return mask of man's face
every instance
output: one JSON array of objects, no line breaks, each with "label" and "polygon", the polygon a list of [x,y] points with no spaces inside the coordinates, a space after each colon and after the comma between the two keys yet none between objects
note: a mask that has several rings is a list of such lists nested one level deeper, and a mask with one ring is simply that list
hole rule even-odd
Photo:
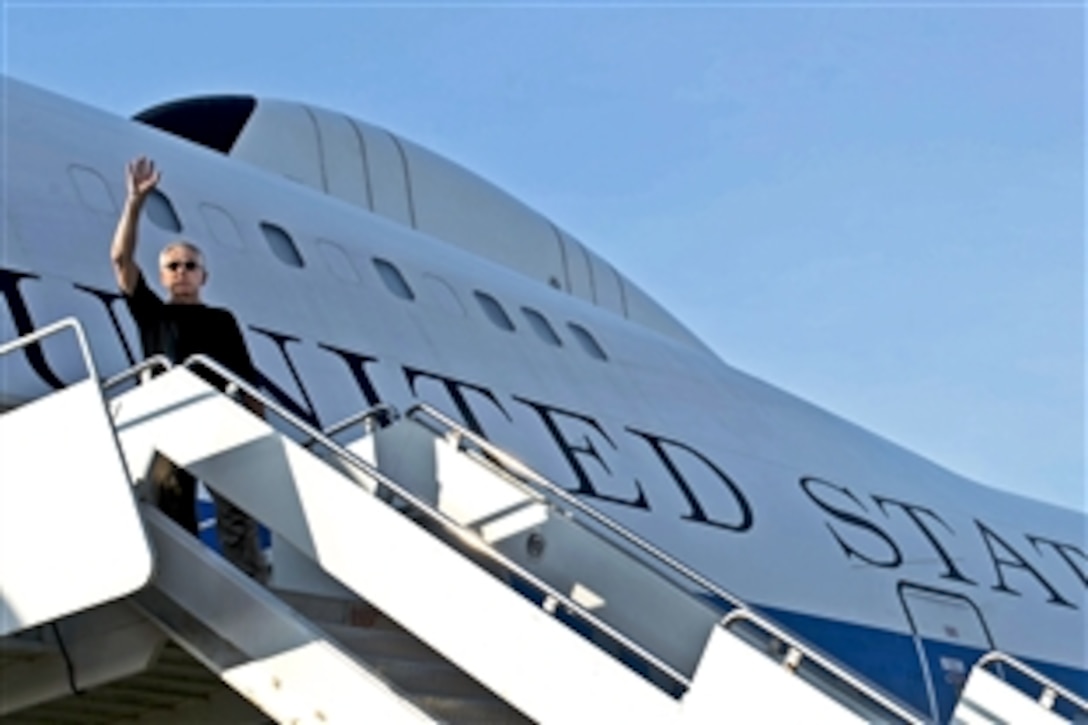
[{"label": "man's face", "polygon": [[204,283],[206,276],[200,256],[190,250],[183,247],[175,247],[166,252],[160,260],[160,271],[162,284],[168,291],[172,301],[185,302],[198,302],[200,290]]}]

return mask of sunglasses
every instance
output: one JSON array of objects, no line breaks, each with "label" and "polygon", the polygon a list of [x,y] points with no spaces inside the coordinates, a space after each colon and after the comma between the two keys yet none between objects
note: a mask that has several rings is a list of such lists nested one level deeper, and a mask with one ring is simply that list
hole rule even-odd
[{"label": "sunglasses", "polygon": [[164,265],[165,268],[171,271],[176,271],[180,268],[183,268],[188,271],[192,271],[200,267],[199,263],[191,260],[183,262],[173,261]]}]

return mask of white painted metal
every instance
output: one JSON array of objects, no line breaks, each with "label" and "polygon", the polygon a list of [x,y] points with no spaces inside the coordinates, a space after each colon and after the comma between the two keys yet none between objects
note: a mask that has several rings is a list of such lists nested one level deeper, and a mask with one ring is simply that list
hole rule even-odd
[{"label": "white painted metal", "polygon": [[274,594],[319,627],[354,655],[382,674],[393,686],[407,694],[412,701],[443,722],[471,725],[486,723],[493,725],[524,725],[530,721],[401,627],[392,619],[355,596],[349,599],[319,596],[277,589]]},{"label": "white painted metal", "polygon": [[596,255],[590,255],[594,302],[599,306],[625,317],[624,293],[621,287],[621,278],[612,266]]},{"label": "white painted metal", "polygon": [[[780,675],[788,675],[791,683],[802,681],[813,691],[808,697],[818,692],[830,702],[834,702],[866,721],[884,723],[898,722],[919,725],[926,719],[880,691],[858,674],[850,671],[798,637],[759,614],[747,609],[737,609],[725,616],[720,627],[749,644],[752,650],[773,661],[780,667]],[[797,686],[783,680],[782,685],[787,688]],[[706,680],[700,677],[700,686],[705,686]]]},{"label": "white painted metal", "polygon": [[[719,688],[693,688],[679,710],[676,703],[387,508],[372,495],[377,488],[349,482],[182,368],[115,399],[113,407],[130,461],[141,471],[147,468],[155,452],[162,452],[283,531],[293,530],[276,515],[292,508],[274,500],[276,464],[285,464],[295,479],[279,491],[300,498],[306,516],[317,517],[284,539],[360,592],[355,564],[338,549],[345,543],[336,523],[350,510],[374,520],[363,528],[388,543],[390,524],[400,524],[406,545],[420,549],[416,560],[433,560],[441,551],[473,581],[458,582],[457,591],[474,582],[488,596],[505,595],[509,635],[536,641],[529,659],[555,663],[557,635],[569,651],[557,653],[567,672],[588,659],[588,679],[604,709],[586,706],[586,691],[575,709],[547,704],[536,678],[522,679],[525,666],[497,668],[462,636],[434,628],[417,605],[414,622],[428,632],[428,641],[445,639],[447,657],[470,666],[490,684],[507,672],[498,692],[520,704],[527,701],[539,720],[612,714],[627,709],[617,703],[635,701],[640,714],[649,705],[657,718],[702,721],[721,708]],[[355,713],[368,712],[384,722],[428,720],[403,695],[366,670],[274,596],[226,564],[152,508],[142,512],[153,537],[159,565],[153,588],[136,596],[142,609],[233,688],[281,722],[349,722]],[[688,611],[698,602],[606,542],[551,510],[536,493],[465,455],[456,439],[437,437],[412,420],[365,439],[362,453],[377,462],[384,447],[386,467],[422,483],[421,493],[454,521],[478,531],[484,540],[547,581],[608,622],[653,640],[654,631],[619,605],[629,600],[641,603],[630,611],[649,613],[651,622],[695,622],[690,642],[667,627],[672,639],[686,644],[666,652],[672,659],[697,657],[709,627],[718,652],[707,652],[699,666],[703,682],[720,682],[718,669],[736,666],[731,650],[744,645],[717,627]],[[25,667],[18,672],[24,683],[4,705],[15,710],[63,692],[38,670]],[[309,488],[322,486],[345,507],[325,508]],[[122,640],[111,634],[98,651],[115,658]],[[72,649],[83,654],[94,635],[73,638]],[[504,625],[489,615],[476,626],[502,630]],[[88,380],[98,410],[105,415],[96,381]],[[30,427],[31,441],[48,439],[48,432]],[[139,644],[162,642],[136,629]],[[807,696],[829,708],[827,698],[811,690]],[[538,551],[527,545],[531,534],[544,544]],[[490,613],[503,603],[486,600]],[[740,691],[729,688],[730,707]],[[262,489],[246,484],[256,475]],[[523,632],[527,617],[537,625]],[[351,540],[348,549],[367,550]],[[427,599],[416,591],[414,605]],[[556,684],[544,680],[545,693]],[[393,593],[399,607],[407,601]],[[670,642],[658,639],[656,650]],[[334,491],[337,478],[345,489]]]},{"label": "white painted metal", "polygon": [[408,196],[409,182],[403,159],[396,145],[396,139],[387,131],[359,122],[353,122],[365,144],[366,171],[368,175],[370,198],[374,212],[407,226],[412,226],[412,211]]},{"label": "white painted metal", "polygon": [[323,177],[326,193],[359,207],[369,209],[371,196],[362,133],[353,125],[351,120],[342,115],[315,109],[313,114],[317,125],[317,131],[322,155]]},{"label": "white painted metal", "polygon": [[730,722],[782,722],[803,723],[861,723],[866,721],[758,652],[724,629],[716,628],[712,634],[691,689],[683,700],[684,714],[695,722],[721,722],[726,712]]},{"label": "white painted metal", "polygon": [[382,473],[410,487],[411,491],[460,524],[476,531],[492,547],[649,651],[688,679],[693,673],[719,613],[678,585],[555,507],[532,489],[462,451],[458,436],[441,437],[408,417],[352,445],[349,449],[375,458]]},{"label": "white painted metal", "polygon": [[[114,282],[100,250],[115,220],[89,210],[66,173],[71,163],[81,164],[105,177],[115,198],[124,193],[118,169],[135,153],[148,153],[168,171],[163,188],[200,244],[199,203],[214,202],[235,217],[247,250],[215,249],[212,301],[237,310],[261,371],[322,420],[333,420],[364,403],[342,360],[328,353],[327,344],[378,358],[368,368],[380,398],[405,407],[421,399],[450,402],[440,383],[423,380],[417,388],[405,383],[408,366],[480,384],[510,414],[504,418],[486,398],[472,399],[488,435],[569,488],[577,484],[552,439],[518,400],[530,399],[582,413],[601,425],[602,435],[572,419],[569,431],[600,451],[602,467],[590,460],[594,485],[626,496],[638,480],[652,505],[650,512],[602,505],[611,516],[749,601],[827,621],[875,627],[900,636],[909,635],[896,585],[904,578],[947,586],[946,565],[903,510],[875,508],[877,495],[934,511],[948,556],[978,586],[962,586],[976,600],[997,643],[1024,656],[1083,672],[1085,591],[1075,566],[1050,547],[1028,547],[1025,534],[1084,547],[1084,515],[997,493],[952,475],[828,414],[748,377],[689,346],[677,345],[490,264],[453,247],[144,127],[5,79],[4,133],[11,139],[3,224],[14,242],[5,246],[5,269],[33,273],[19,283],[32,323],[78,313],[110,372],[128,365],[106,307],[85,289],[112,290]],[[317,253],[305,241],[325,237],[343,243],[355,262],[380,255],[398,264],[411,284],[430,274],[442,277],[464,299],[482,287],[511,305],[532,305],[560,325],[569,319],[589,326],[611,355],[608,365],[578,357],[570,345],[551,353],[528,338],[491,330],[472,306],[464,318],[434,314],[434,308],[390,299],[371,278],[355,288],[341,283],[321,264],[287,269],[268,254],[256,226],[270,215],[298,236],[303,255]],[[734,533],[692,524],[673,483],[641,439],[626,434],[636,429],[666,436],[703,452],[734,479],[757,515],[752,530]],[[977,525],[986,523],[1075,606],[1056,606],[1040,583],[1025,577],[1016,596],[996,585],[1010,566],[997,563]],[[878,557],[884,545],[823,505],[872,521],[904,555],[903,566],[869,566],[843,554],[842,541]],[[21,400],[41,375],[23,363],[1,385]],[[150,268],[166,233],[144,225],[141,262]],[[298,338],[283,350],[255,331],[263,326]],[[686,462],[708,491],[721,492],[721,483],[690,459]],[[810,497],[797,483],[808,474],[827,479]],[[718,518],[730,521],[729,496],[709,500]],[[119,322],[132,349],[137,341],[129,320],[121,313]],[[0,329],[10,329],[14,312],[0,318]],[[626,295],[632,311],[642,307],[637,295]],[[65,358],[49,354],[50,367],[64,366]]]},{"label": "white painted metal", "polygon": [[[383,440],[395,442],[385,465],[422,480],[425,492],[450,519],[481,534],[481,539],[565,593],[605,621],[647,640],[673,660],[699,653],[709,627],[711,645],[699,664],[699,683],[680,701],[673,700],[383,503],[374,484],[359,486],[184,369],[179,367],[115,399],[112,407],[130,465],[145,471],[156,453],[165,455],[265,521],[304,556],[360,594],[390,611],[441,653],[539,721],[651,715],[654,721],[705,721],[746,693],[721,676],[737,666],[748,674],[771,673],[766,660],[721,628],[702,625],[672,650],[637,613],[653,622],[702,622],[690,610],[696,600],[603,540],[553,511],[536,492],[464,454],[456,437],[437,437],[412,420],[367,439],[367,455],[379,461]],[[154,540],[159,566],[153,587],[138,594],[135,601],[153,620],[237,691],[281,722],[349,721],[358,712],[372,713],[383,722],[428,720],[404,695],[364,668],[280,600],[226,564],[152,508],[142,512]],[[781,687],[804,687],[803,711],[830,714],[842,706],[778,669]],[[453,599],[436,608],[420,585],[457,592]],[[382,559],[356,556],[379,540],[391,548]],[[737,661],[736,648],[760,662],[757,666]],[[400,577],[400,573],[430,568],[429,576]],[[560,686],[567,698],[549,697]],[[550,548],[549,566],[539,565]],[[640,604],[623,608],[626,599]]]},{"label": "white painted metal", "polygon": [[[613,269],[611,265],[538,212],[495,185],[446,158],[391,132],[322,108],[274,99],[260,99],[230,155],[458,246],[551,287],[555,287],[687,344],[702,344],[668,312]],[[626,297],[637,297],[638,305],[628,305]]]},{"label": "white painted metal", "polygon": [[[462,524],[480,532],[481,538],[511,560],[591,612],[596,622],[605,622],[684,673],[672,685],[687,681],[695,667],[676,659],[700,655],[714,621],[685,632],[678,630],[677,623],[697,622],[714,614],[680,584],[708,591],[741,607],[724,619],[723,628],[738,627],[761,633],[761,638],[749,643],[758,649],[770,643],[788,648],[790,687],[797,687],[798,677],[821,697],[866,718],[915,722],[919,718],[786,631],[744,608],[739,601],[630,534],[619,538],[677,578],[676,583],[617,549],[601,535],[584,527],[576,514],[593,513],[567,494],[548,500],[562,491],[518,460],[424,405],[409,411],[407,418],[355,443],[353,450],[393,467],[382,471],[402,481],[422,476],[411,491]],[[411,423],[423,421],[422,430],[436,432],[432,441]],[[661,630],[668,631],[672,640],[662,643]],[[705,653],[703,662],[715,662],[715,657]],[[729,708],[736,693],[729,689]],[[586,520],[603,523],[591,515]]]},{"label": "white painted metal", "polygon": [[[740,693],[716,673],[733,659],[730,646],[703,656],[700,695],[678,702],[549,616],[551,608],[539,609],[373,495],[374,486],[362,487],[274,430],[183,368],[178,368],[119,398],[119,422],[126,453],[134,461],[148,460],[158,450],[261,519],[338,580],[383,610],[391,612],[410,630],[452,662],[539,722],[610,718],[700,722],[729,706]],[[526,507],[541,506],[538,497],[496,475],[482,476],[479,465],[452,446],[436,455],[435,467],[439,504],[464,523],[495,525],[507,513],[520,520]],[[554,538],[573,544],[562,558],[571,565],[605,543],[558,522]],[[571,595],[588,607],[605,608],[606,599],[579,581],[572,582]],[[803,684],[824,713],[840,708],[827,694]],[[590,568],[626,567],[626,555],[614,561],[592,560]],[[667,623],[674,617],[667,604],[652,614]],[[860,699],[871,697],[862,683],[849,681]],[[224,606],[223,617],[244,608],[235,601]],[[466,485],[483,489],[476,497],[460,489]],[[192,587],[178,583],[179,596],[188,596]],[[433,601],[435,591],[446,593],[439,607]],[[255,665],[259,677],[268,677],[264,665]],[[793,667],[802,660],[799,645],[793,644],[797,655]],[[639,581],[634,572],[621,572],[624,578]],[[267,693],[253,698],[265,703]],[[645,596],[627,591],[624,596]]]},{"label": "white painted metal", "polygon": [[[304,106],[272,101],[261,104],[254,112],[255,118],[248,123],[237,140],[233,149],[235,157],[282,175],[295,181],[323,191],[325,187],[322,170],[322,159],[312,118]],[[277,123],[262,123],[256,120],[264,113],[274,117]]]},{"label": "white painted metal", "polygon": [[[985,655],[975,663],[953,715],[953,722],[969,725],[1018,725],[1023,722],[1032,725],[1050,725],[1067,721],[1054,710],[1059,701],[1075,714],[1073,722],[1079,723],[1088,722],[1088,701],[1019,660],[1000,651],[994,650]],[[987,668],[992,666],[1002,667],[1020,678],[1021,683],[1029,682],[1034,689],[1030,695],[997,676]]]},{"label": "white painted metal", "polygon": [[[408,367],[481,385],[495,400],[467,392],[487,436],[569,490],[579,483],[553,438],[521,400],[532,400],[587,416],[600,430],[563,416],[572,443],[585,438],[601,458],[581,457],[596,489],[630,500],[637,480],[647,498],[648,511],[589,500],[629,529],[750,602],[823,620],[873,627],[905,637],[911,634],[896,587],[903,578],[937,586],[956,585],[976,601],[996,644],[1023,656],[1083,671],[1085,592],[1076,569],[1051,546],[1027,544],[1026,534],[1084,549],[1084,514],[998,493],[940,469],[841,420],[733,369],[697,346],[675,344],[644,329],[438,241],[236,161],[6,78],[4,129],[10,138],[5,214],[16,235],[4,267],[41,276],[19,280],[32,323],[78,313],[108,373],[130,365],[104,304],[81,289],[113,290],[115,284],[101,248],[115,222],[88,215],[65,171],[74,162],[99,171],[117,199],[124,193],[119,169],[136,153],[147,153],[168,171],[162,184],[196,242],[202,243],[199,203],[214,202],[235,218],[247,249],[215,246],[209,302],[229,306],[239,317],[258,368],[277,386],[322,421],[335,420],[367,404],[344,360],[328,351],[330,346],[377,358],[366,366],[377,396],[402,408],[426,399],[452,411],[448,390],[432,378],[406,383]],[[700,451],[736,483],[755,516],[751,529],[733,531],[691,522],[689,507],[660,459],[633,430],[647,431]],[[295,236],[303,256],[320,254],[306,240],[333,239],[368,273],[360,285],[343,284],[320,262],[289,269],[268,252],[257,225],[278,220]],[[424,302],[393,299],[376,279],[370,261],[374,255],[394,261],[414,287],[427,274],[440,276],[466,303],[466,317],[449,316]],[[564,348],[546,348],[524,329],[513,335],[490,327],[470,298],[475,288],[486,290],[511,307],[526,305],[544,312],[566,339]],[[709,516],[730,524],[739,521],[733,496],[701,461],[670,448]],[[1055,605],[1039,581],[996,564],[979,529],[984,522],[1075,607]],[[938,552],[901,508],[877,508],[876,496],[931,510],[939,520],[923,517],[956,567],[978,586],[948,581]],[[607,364],[582,356],[565,330],[567,320],[587,326],[610,355]],[[878,560],[892,544],[903,553],[902,566],[873,566],[844,555],[836,536]],[[22,396],[41,382],[35,371],[19,360],[1,386]],[[139,261],[149,270],[168,234],[144,223]],[[998,587],[1000,573],[1026,577],[1019,597]],[[861,517],[885,533],[887,543],[830,510]],[[139,342],[127,314],[113,306],[130,349]],[[281,348],[256,330],[262,328],[298,338]],[[799,483],[810,474],[826,482],[807,492]],[[63,366],[63,356],[48,355],[50,367]],[[627,304],[639,307],[638,296],[627,291]],[[0,326],[12,324],[0,304]]]},{"label": "white painted metal", "polygon": [[226,683],[280,723],[357,723],[360,712],[381,723],[416,723],[433,721],[380,677],[345,652],[325,634],[259,584],[250,579],[153,508],[144,506],[142,512],[156,547],[159,565],[152,591],[142,592],[135,599],[142,609]]},{"label": "white painted metal", "polygon": [[[0,357],[55,333],[72,329],[83,345],[88,368],[87,379],[0,415],[0,637],[127,595],[145,585],[152,573],[152,555],[136,509],[129,479],[78,323],[68,320],[0,347]],[[63,431],[79,431],[78,435],[64,435]]]},{"label": "white painted metal", "polygon": [[268,525],[343,583],[382,610],[393,613],[403,625],[452,662],[532,718],[542,722],[631,721],[644,718],[663,723],[678,715],[676,702],[412,522],[219,393],[185,369],[175,369],[118,398],[117,425],[127,459],[138,471],[157,449]]},{"label": "white painted metal", "polygon": [[[417,229],[470,250],[474,253],[539,280],[562,279],[563,271],[559,242],[547,220],[499,188],[433,152],[400,138],[399,142],[407,160]],[[472,214],[466,214],[465,209],[473,209]]]},{"label": "white painted metal", "polygon": [[965,688],[953,715],[953,723],[965,725],[1057,725],[1068,721],[1054,713],[1044,708],[1040,704],[985,669],[976,667],[972,669]]}]

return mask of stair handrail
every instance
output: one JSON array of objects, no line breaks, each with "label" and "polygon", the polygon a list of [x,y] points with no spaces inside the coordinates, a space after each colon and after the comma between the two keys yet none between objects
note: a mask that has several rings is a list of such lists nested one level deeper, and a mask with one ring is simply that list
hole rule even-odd
[{"label": "stair handrail", "polygon": [[1052,710],[1057,697],[1062,697],[1086,713],[1088,713],[1088,701],[1052,679],[1012,656],[999,650],[992,650],[980,658],[974,665],[978,668],[985,668],[992,664],[999,663],[1016,670],[1043,688],[1037,702],[1047,710]]},{"label": "stair handrail", "polygon": [[[397,420],[399,412],[394,405],[386,403],[379,403],[349,416],[323,429],[324,435],[330,438],[353,426],[361,423],[365,424],[365,432],[371,432],[374,424],[370,422],[385,415],[390,422]],[[299,444],[308,449],[318,442],[314,439],[309,438]],[[381,427],[388,424],[378,422],[376,426]]]},{"label": "stair handrail", "polygon": [[531,468],[501,448],[452,419],[428,404],[420,403],[409,408],[405,415],[427,426],[426,422],[418,420],[419,414],[425,414],[445,427],[446,431],[431,429],[449,439],[451,431],[454,439],[467,439],[500,463],[504,469],[516,477],[543,488],[673,571],[737,608],[746,610],[748,605],[740,598],[676,559],[604,514],[589,506],[562,487]]},{"label": "stair handrail", "polygon": [[107,391],[119,385],[127,380],[140,374],[145,371],[160,368],[165,371],[173,367],[172,363],[165,355],[157,354],[146,359],[123,371],[101,382],[100,385],[103,391]]},{"label": "stair handrail", "polygon": [[61,332],[68,328],[72,328],[76,336],[81,354],[89,376],[97,380],[97,373],[92,354],[81,322],[76,317],[67,317],[34,330],[29,333],[0,344],[0,357],[9,353],[36,343],[45,338]]},{"label": "stair handrail", "polygon": [[788,631],[765,617],[749,609],[738,609],[724,616],[719,625],[729,631],[739,622],[744,621],[774,638],[786,646],[780,664],[795,675],[805,658],[811,661],[871,699],[883,708],[908,723],[920,723],[925,722],[918,714],[914,713],[824,654],[814,645],[808,643],[801,637]]},{"label": "stair handrail", "polygon": [[359,423],[366,423],[384,414],[391,420],[396,420],[399,415],[397,408],[390,403],[379,403],[347,417],[323,429],[325,435],[331,437]]},{"label": "stair handrail", "polygon": [[690,689],[692,683],[689,678],[645,648],[593,614],[569,596],[558,590],[494,548],[470,527],[464,525],[429,504],[385,475],[370,463],[337,443],[320,431],[265,395],[243,377],[204,354],[194,354],[183,361],[180,366],[189,369],[202,366],[220,376],[231,386],[260,402],[265,408],[273,411],[294,428],[325,446],[342,460],[356,468],[409,503],[415,510],[467,540],[475,550],[519,576],[546,594],[540,608],[554,617],[560,602],[567,609],[591,624],[686,689]]},{"label": "stair handrail", "polygon": [[[536,471],[501,448],[426,403],[419,403],[409,408],[405,415],[445,437],[457,446],[463,438],[469,440],[508,472],[521,480],[537,484],[666,566],[736,607],[720,623],[725,627],[743,618],[771,633],[777,638],[790,644],[791,651],[811,660],[873,699],[886,709],[908,722],[922,722],[917,716],[819,651],[816,647],[752,611],[742,600],[661,550],[622,525],[582,502],[565,489]],[[420,419],[421,413],[440,423],[446,430],[439,430]],[[800,665],[800,658],[793,667]]]}]

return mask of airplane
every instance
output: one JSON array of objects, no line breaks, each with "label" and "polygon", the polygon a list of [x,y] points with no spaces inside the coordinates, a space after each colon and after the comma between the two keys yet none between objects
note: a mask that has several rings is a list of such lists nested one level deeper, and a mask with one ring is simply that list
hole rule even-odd
[{"label": "airplane", "polygon": [[[180,236],[199,244],[209,261],[208,302],[232,309],[243,328],[266,397],[318,430],[372,405],[407,410],[423,402],[446,414],[474,437],[508,453],[618,529],[637,536],[714,586],[689,585],[690,592],[722,617],[741,603],[859,676],[924,722],[949,722],[972,667],[992,650],[1007,653],[1068,693],[1055,709],[1064,719],[1088,719],[1076,698],[1088,698],[1088,519],[1085,514],[977,484],[731,366],[608,262],[552,221],[470,171],[393,133],[333,111],[292,102],[241,95],[183,98],[122,118],[5,76],[3,93],[4,185],[0,258],[0,342],[12,340],[62,318],[76,318],[85,332],[99,372],[106,378],[141,362],[138,335],[116,288],[107,254],[124,191],[124,165],[141,154],[153,159],[164,174],[141,222],[138,262],[152,270],[162,245]],[[61,387],[78,372],[78,354],[44,343],[7,357],[0,380],[0,409],[11,409]]]}]

